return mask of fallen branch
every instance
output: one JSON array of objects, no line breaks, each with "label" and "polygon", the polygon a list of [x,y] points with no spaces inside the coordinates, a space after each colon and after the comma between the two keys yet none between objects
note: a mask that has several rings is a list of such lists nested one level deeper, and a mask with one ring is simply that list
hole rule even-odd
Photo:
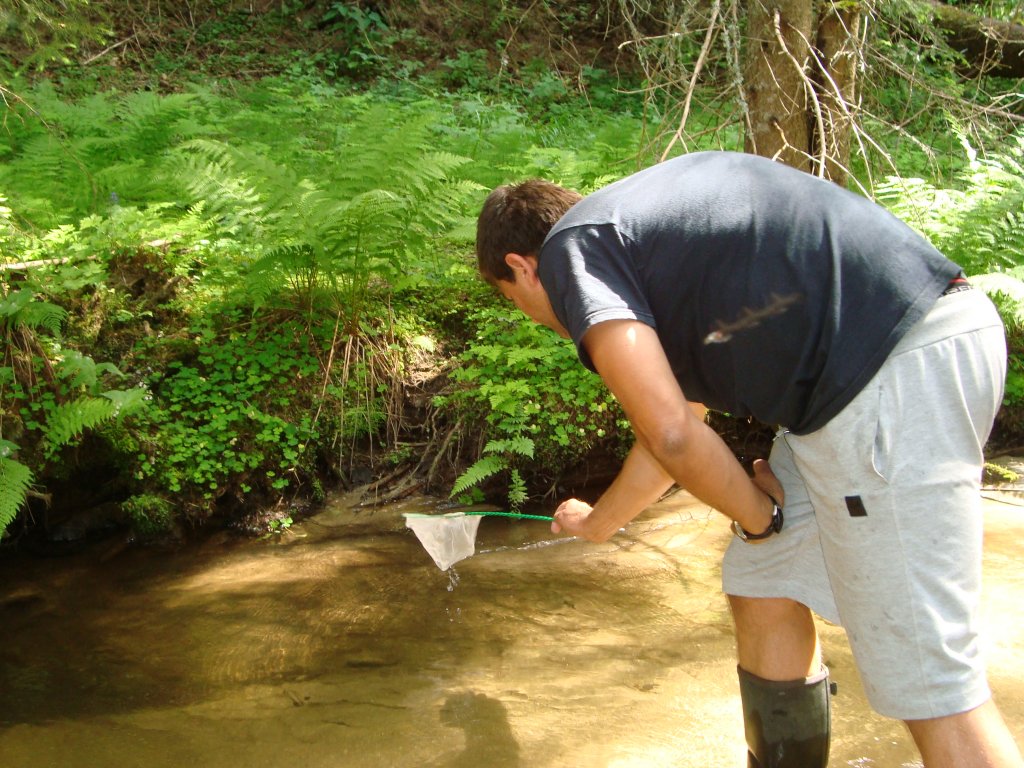
[{"label": "fallen branch", "polygon": [[87,66],[110,52],[126,44],[135,38],[136,34],[133,34],[125,39],[108,47],[105,49],[87,59],[83,62],[83,66]]},{"label": "fallen branch", "polygon": [[63,258],[44,259],[24,262],[0,264],[0,271],[22,271],[36,267],[67,263],[71,257],[61,257]]}]

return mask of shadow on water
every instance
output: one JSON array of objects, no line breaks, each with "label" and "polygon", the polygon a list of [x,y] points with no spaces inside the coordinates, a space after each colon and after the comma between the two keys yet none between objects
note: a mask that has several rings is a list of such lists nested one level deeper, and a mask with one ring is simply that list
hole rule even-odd
[{"label": "shadow on water", "polygon": [[512,731],[506,707],[499,701],[480,693],[462,692],[451,694],[446,698],[441,710],[441,723],[446,726],[459,728],[465,733],[465,748],[455,756],[434,764],[434,768],[478,768],[483,765],[492,768],[518,768],[520,764],[519,748]]},{"label": "shadow on water", "polygon": [[[350,509],[342,500],[287,533],[262,542],[215,537],[199,546],[165,554],[128,550],[106,559],[85,553],[58,559],[0,560],[0,764],[23,766],[286,766],[400,767],[743,766],[742,728],[736,691],[731,623],[720,589],[718,565],[729,535],[723,520],[683,494],[660,504],[603,546],[553,538],[544,523],[486,518],[477,537],[477,555],[456,565],[457,577],[438,570],[403,523],[401,513],[436,509],[432,498],[373,511]],[[848,765],[910,765],[915,755],[900,727],[867,712],[840,629],[823,625],[826,651],[843,693],[834,704],[840,738],[832,752]],[[1020,623],[1021,566],[1008,562],[1017,590],[997,594],[997,610]],[[1024,639],[1017,630],[1000,638],[1015,675],[1024,668]],[[1019,695],[1006,715],[1019,737],[1024,713]]]}]

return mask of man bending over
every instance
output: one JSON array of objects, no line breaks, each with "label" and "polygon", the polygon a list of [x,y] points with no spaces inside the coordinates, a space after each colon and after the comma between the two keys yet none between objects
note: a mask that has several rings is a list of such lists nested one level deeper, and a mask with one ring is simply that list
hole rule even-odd
[{"label": "man bending over", "polygon": [[[737,534],[725,556],[722,576],[736,626],[739,678],[750,766],[812,768],[828,764],[829,692],[811,612],[844,626],[871,705],[882,714],[905,721],[928,767],[1024,766],[1020,753],[990,696],[978,636],[982,527],[979,490],[985,442],[1001,400],[1006,355],[1003,327],[991,302],[964,280],[960,268],[883,208],[831,183],[754,155],[704,151],[663,162],[584,197],[543,180],[499,187],[488,198],[478,220],[477,255],[481,274],[531,319],[574,341],[582,364],[600,374],[630,419],[637,440],[615,480],[593,507],[573,498],[557,507],[553,530],[603,542],[676,483],[730,518]],[[752,479],[702,417],[704,406],[780,427],[768,462],[756,462]]]}]

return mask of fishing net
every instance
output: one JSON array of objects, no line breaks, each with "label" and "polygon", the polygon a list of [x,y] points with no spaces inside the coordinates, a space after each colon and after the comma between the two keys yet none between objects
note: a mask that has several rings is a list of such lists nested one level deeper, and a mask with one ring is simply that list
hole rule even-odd
[{"label": "fishing net", "polygon": [[446,570],[456,563],[474,554],[476,534],[482,517],[478,515],[467,515],[461,512],[442,515],[425,515],[405,513],[406,526],[413,531],[424,548],[441,570]]},{"label": "fishing net", "polygon": [[456,512],[440,515],[428,515],[412,513],[404,513],[407,528],[413,531],[424,548],[441,570],[447,570],[456,563],[475,554],[475,540],[482,516],[494,516],[551,521],[552,517],[511,512],[491,511],[473,511],[471,512]]}]

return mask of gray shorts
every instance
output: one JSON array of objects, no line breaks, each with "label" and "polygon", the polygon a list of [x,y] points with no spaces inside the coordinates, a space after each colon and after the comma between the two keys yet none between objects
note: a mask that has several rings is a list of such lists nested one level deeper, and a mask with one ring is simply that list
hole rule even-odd
[{"label": "gray shorts", "polygon": [[978,633],[983,523],[980,490],[984,445],[1002,398],[1006,353],[1002,324],[992,304],[979,289],[946,295],[900,342],[880,371],[845,409],[820,430],[800,437],[781,430],[775,441],[769,462],[785,488],[785,525],[781,534],[756,545],[733,540],[723,564],[723,585],[727,594],[751,597],[785,597],[801,602],[823,617],[845,628],[870,704],[883,715],[901,719],[933,718],[968,711],[989,698]]}]

